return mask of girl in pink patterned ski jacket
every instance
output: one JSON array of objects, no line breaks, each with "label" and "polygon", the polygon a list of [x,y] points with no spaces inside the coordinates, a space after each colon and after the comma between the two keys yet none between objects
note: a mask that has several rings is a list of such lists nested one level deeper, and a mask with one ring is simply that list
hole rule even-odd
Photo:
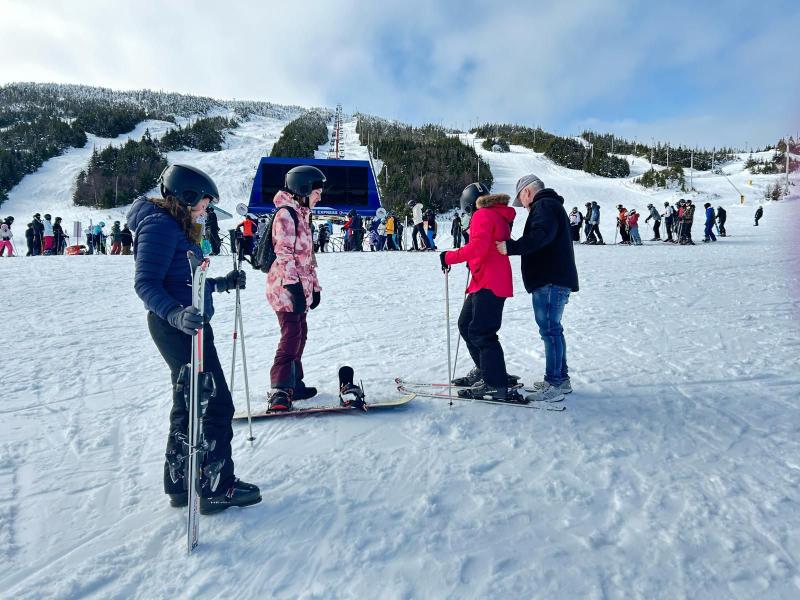
[{"label": "girl in pink patterned ski jacket", "polygon": [[318,390],[305,384],[302,357],[308,334],[307,311],[318,307],[321,297],[321,288],[317,277],[310,220],[311,211],[320,200],[325,181],[324,173],[312,166],[304,165],[293,168],[287,173],[283,190],[278,192],[274,198],[276,210],[272,225],[272,240],[276,258],[267,276],[267,299],[275,311],[280,328],[281,336],[270,373],[270,389],[267,408],[272,411],[284,411],[292,409],[292,400],[311,398]]},{"label": "girl in pink patterned ski jacket", "polygon": [[[275,312],[306,312],[313,303],[315,291],[318,295],[321,290],[316,272],[316,261],[312,252],[313,242],[310,226],[310,208],[300,206],[289,192],[280,191],[273,197],[276,210],[281,207],[289,207],[295,211],[297,218],[297,231],[292,216],[288,210],[279,210],[274,218],[272,236],[276,259],[267,276],[267,299]],[[299,311],[294,299],[299,295],[294,288],[286,288],[297,283],[301,285],[305,302],[303,310]],[[302,304],[298,296],[298,304]]]}]

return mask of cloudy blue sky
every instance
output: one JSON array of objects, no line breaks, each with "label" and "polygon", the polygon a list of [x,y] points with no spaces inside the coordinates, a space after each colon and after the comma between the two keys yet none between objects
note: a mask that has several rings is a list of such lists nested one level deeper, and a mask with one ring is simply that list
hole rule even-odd
[{"label": "cloudy blue sky", "polygon": [[320,2],[131,0],[0,0],[0,81],[59,81],[127,89],[144,87],[230,98],[248,98],[310,106],[343,104],[347,111],[360,110],[413,123],[434,122],[463,127],[480,122],[518,122],[569,135],[588,127],[648,141],[652,138],[684,144],[758,146],[800,129],[800,50],[795,46],[800,32],[800,0],[671,2],[620,0],[552,2],[425,1],[405,0]]}]

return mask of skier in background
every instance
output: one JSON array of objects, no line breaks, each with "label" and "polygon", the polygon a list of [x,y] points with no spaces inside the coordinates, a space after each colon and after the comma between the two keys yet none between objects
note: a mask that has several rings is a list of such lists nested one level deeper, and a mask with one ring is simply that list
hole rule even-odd
[{"label": "skier in background", "polygon": [[394,213],[390,211],[386,218],[386,223],[385,227],[386,231],[386,250],[396,250],[397,248],[395,242],[395,227],[396,219]]},{"label": "skier in background", "polygon": [[435,212],[431,209],[427,213],[426,217],[427,227],[427,237],[430,249],[434,250],[438,249],[435,243],[435,239],[437,234],[437,225]]},{"label": "skier in background", "polygon": [[461,247],[462,237],[462,225],[460,217],[456,210],[451,226],[451,233],[453,240],[453,248],[457,249]]},{"label": "skier in background", "polygon": [[591,226],[590,235],[593,234],[596,238],[596,244],[601,245],[605,245],[599,228],[600,214],[600,206],[596,201],[592,201],[591,206],[591,215],[590,224]]},{"label": "skier in background", "polygon": [[713,242],[717,241],[713,229],[715,223],[716,217],[714,210],[710,203],[708,202],[704,204],[706,220],[705,221],[704,242],[708,243],[709,241]]},{"label": "skier in background", "polygon": [[43,241],[44,225],[42,222],[40,213],[36,213],[33,217],[32,225],[33,231],[33,256],[41,255],[43,251]]},{"label": "skier in background", "polygon": [[61,226],[62,218],[60,217],[56,217],[53,227],[55,249],[55,253],[59,255],[63,255],[67,244],[66,241],[68,237],[64,233],[62,225]]},{"label": "skier in background", "polygon": [[759,221],[763,216],[763,206],[761,205],[760,204],[755,213],[754,218],[755,219],[754,226],[758,226],[759,225]]},{"label": "skier in background", "polygon": [[120,221],[115,221],[112,226],[110,234],[112,241],[110,255],[119,255],[121,252],[121,234]]},{"label": "skier in background", "polygon": [[302,165],[287,171],[283,188],[274,197],[275,212],[272,223],[272,238],[276,259],[267,275],[267,298],[277,317],[281,335],[270,372],[270,390],[268,396],[268,409],[275,411],[291,411],[293,401],[307,399],[316,395],[318,389],[305,385],[302,358],[308,334],[307,312],[316,308],[321,302],[321,289],[316,271],[316,263],[312,251],[312,237],[310,227],[310,216],[312,210],[320,200],[326,180],[325,175],[314,166]]},{"label": "skier in background", "polygon": [[254,239],[258,224],[254,216],[248,213],[243,221],[237,225],[236,230],[237,232],[242,231],[242,236],[239,241],[240,241],[243,255],[249,255],[252,262],[252,255],[255,248],[254,243]]},{"label": "skier in background", "polygon": [[325,249],[330,237],[330,232],[329,232],[327,224],[321,222],[318,226],[318,241],[320,252],[324,253]]},{"label": "skier in background", "polygon": [[571,235],[572,242],[580,242],[580,232],[582,224],[584,219],[583,214],[579,212],[577,207],[573,207],[569,215]]},{"label": "skier in background", "polygon": [[[10,234],[14,220],[14,216],[7,216],[1,223],[7,225],[8,231]],[[4,248],[0,250],[0,256],[4,256]],[[13,246],[13,242],[9,242],[9,250],[11,250],[11,246]],[[13,235],[8,239],[10,240]]]},{"label": "skier in background", "polygon": [[45,214],[42,224],[43,228],[43,254],[48,255],[55,254],[55,243],[52,220],[51,214]]},{"label": "skier in background", "polygon": [[691,234],[695,209],[693,202],[687,198],[683,215],[683,220],[684,228],[683,226],[684,243],[686,245],[695,245],[692,239]]},{"label": "skier in background", "polygon": [[218,218],[212,205],[207,206],[206,223],[206,231],[207,237],[212,249],[210,254],[213,256],[219,255],[221,244],[221,240],[219,234],[219,229]]},{"label": "skier in background", "polygon": [[617,207],[618,211],[617,222],[617,227],[621,238],[620,245],[630,245],[630,237],[628,232],[627,217],[628,211],[622,204],[618,204]]},{"label": "skier in background", "polygon": [[[413,223],[412,238],[413,250],[426,250],[430,249],[427,236],[424,227],[423,205],[419,202],[415,200],[411,200],[408,205],[412,210],[412,219]],[[418,237],[420,241],[418,246]]]},{"label": "skier in background", "polygon": [[591,217],[592,213],[592,205],[590,201],[585,204],[584,231],[584,240],[583,244],[595,244],[597,240],[596,237],[592,231],[593,228],[590,222]]},{"label": "skier in background", "polygon": [[727,217],[727,211],[721,206],[717,206],[717,219],[720,237],[726,237],[726,233],[725,224]]},{"label": "skier in background", "polygon": [[35,256],[34,235],[34,226],[33,222],[29,222],[27,226],[25,234],[26,238],[27,251],[26,256]]},{"label": "skier in background", "polygon": [[649,210],[649,216],[645,219],[645,223],[649,222],[650,218],[654,220],[653,230],[654,236],[649,241],[660,241],[660,233],[661,217],[659,213],[652,203],[646,205]]},{"label": "skier in background", "polygon": [[660,215],[664,218],[665,230],[667,237],[662,241],[667,242],[673,242],[673,226],[675,214],[675,210],[668,202],[664,202],[665,211]]},{"label": "skier in background", "polygon": [[131,247],[133,243],[133,236],[131,230],[126,222],[121,231],[122,255],[131,255]]},{"label": "skier in background", "polygon": [[3,256],[7,249],[8,253],[7,256],[10,257],[14,256],[12,242],[13,235],[7,223],[3,221],[0,225],[0,256]]},{"label": "skier in background", "polygon": [[235,478],[231,451],[233,402],[214,343],[214,333],[210,322],[214,314],[212,293],[246,287],[245,271],[233,270],[225,276],[206,280],[204,318],[192,304],[192,275],[186,253],[190,250],[201,259],[202,226],[196,221],[204,216],[208,203],[219,199],[216,185],[205,173],[192,167],[176,164],[166,167],[159,180],[162,198],[139,198],[132,204],[127,220],[136,232],[134,247],[135,272],[134,289],[148,311],[147,322],[151,338],[170,369],[173,392],[173,399],[164,468],[164,490],[174,507],[187,506],[186,473],[188,462],[186,439],[189,415],[183,391],[178,385],[181,368],[191,362],[193,334],[203,327],[203,370],[212,374],[216,392],[209,398],[202,420],[204,435],[215,446],[206,455],[206,465],[223,461],[217,487],[213,491],[205,471],[201,480],[200,514],[212,514],[234,506],[247,506],[262,501],[259,488]]},{"label": "skier in background", "polygon": [[467,262],[472,275],[458,321],[458,328],[475,366],[467,375],[453,380],[454,385],[471,386],[457,392],[460,397],[513,402],[524,401],[516,389],[509,389],[509,376],[507,372],[503,349],[497,335],[502,323],[503,310],[506,299],[514,296],[510,260],[498,252],[495,244],[509,239],[516,211],[509,206],[510,196],[503,194],[491,194],[488,188],[480,183],[472,183],[463,190],[460,200],[462,210],[473,212],[470,241],[459,250],[445,251],[440,254],[442,272],[448,272],[451,265]]},{"label": "skier in background", "polygon": [[637,245],[642,245],[642,241],[639,234],[638,225],[639,214],[635,209],[631,209],[628,214],[626,223],[630,238],[630,243]]}]

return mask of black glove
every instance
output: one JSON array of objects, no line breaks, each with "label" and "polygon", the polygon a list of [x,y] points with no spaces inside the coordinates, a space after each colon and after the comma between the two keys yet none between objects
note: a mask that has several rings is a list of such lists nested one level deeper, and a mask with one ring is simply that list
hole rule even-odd
[{"label": "black glove", "polygon": [[440,260],[441,264],[442,272],[445,273],[449,272],[451,267],[446,262],[446,255],[447,253],[448,252],[444,251],[440,253]]},{"label": "black glove", "polygon": [[175,328],[188,335],[192,335],[203,326],[203,317],[199,314],[199,310],[195,306],[190,306],[185,308],[176,308],[169,312],[167,316],[167,321]]},{"label": "black glove", "polygon": [[228,292],[232,289],[235,289],[238,281],[238,285],[239,289],[245,289],[246,285],[246,272],[239,269],[230,271],[225,277],[216,278],[214,279],[216,292]]},{"label": "black glove", "polygon": [[310,306],[308,307],[312,310],[314,309],[320,304],[321,296],[321,292],[315,290],[312,294],[312,302]]},{"label": "black glove", "polygon": [[292,296],[293,306],[294,308],[293,313],[304,313],[306,310],[306,300],[302,284],[299,282],[283,286],[289,291]]}]

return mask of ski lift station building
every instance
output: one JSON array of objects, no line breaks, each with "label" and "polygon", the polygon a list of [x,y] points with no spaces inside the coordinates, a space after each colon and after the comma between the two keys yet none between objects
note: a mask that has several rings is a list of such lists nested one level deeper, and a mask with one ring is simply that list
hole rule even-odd
[{"label": "ski lift station building", "polygon": [[274,211],[273,198],[284,183],[286,173],[295,166],[310,165],[317,167],[325,174],[327,181],[321,200],[313,212],[318,215],[337,215],[346,214],[352,209],[362,216],[374,216],[381,205],[375,174],[369,160],[315,159],[275,157],[263,157],[260,161],[253,183],[248,206],[249,213],[262,214]]}]

